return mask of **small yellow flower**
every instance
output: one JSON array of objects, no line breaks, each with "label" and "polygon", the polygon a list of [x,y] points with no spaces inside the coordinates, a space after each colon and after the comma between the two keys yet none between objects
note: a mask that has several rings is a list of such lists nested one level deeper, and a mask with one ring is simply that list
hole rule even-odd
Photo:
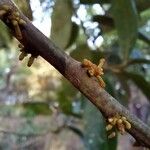
[{"label": "small yellow flower", "polygon": [[[122,134],[126,133],[125,132],[125,130],[127,130],[131,129],[131,125],[129,121],[127,121],[127,118],[123,116],[117,114],[117,115],[114,116],[107,119],[108,123],[108,125],[106,127],[106,131],[108,131],[114,128],[115,128]],[[107,137],[110,138],[111,136],[111,138],[115,136],[115,135],[113,130],[112,134],[111,134]]]},{"label": "small yellow flower", "polygon": [[20,16],[19,12],[12,9],[11,6],[7,5],[2,5],[0,8],[0,18],[3,18],[5,16],[4,20],[5,18],[7,22],[7,23],[11,23],[13,26],[15,31],[16,37],[16,38],[20,40],[22,39],[22,35],[20,26],[18,25],[24,26],[26,24],[26,20],[25,22]]},{"label": "small yellow flower", "polygon": [[87,72],[90,77],[95,76],[99,82],[100,85],[103,89],[105,87],[105,83],[101,77],[104,73],[103,70],[102,66],[104,65],[105,59],[101,58],[103,59],[100,59],[100,61],[98,65],[98,66],[94,64],[89,60],[85,59],[83,60],[82,65],[83,67],[87,68]]}]

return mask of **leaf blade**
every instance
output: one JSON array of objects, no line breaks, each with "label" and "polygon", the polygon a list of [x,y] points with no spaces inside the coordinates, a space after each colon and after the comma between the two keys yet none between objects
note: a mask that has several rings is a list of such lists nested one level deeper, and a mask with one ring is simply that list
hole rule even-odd
[{"label": "leaf blade", "polygon": [[85,121],[86,121],[85,125],[84,134],[84,138],[85,146],[86,146],[88,150],[116,150],[117,142],[117,138],[109,139],[107,137],[105,127],[105,122],[102,116],[102,115],[95,106],[91,105],[93,104],[89,102],[89,101],[85,99],[85,105],[84,112],[83,116]]},{"label": "leaf blade", "polygon": [[119,38],[119,42],[122,50],[123,50],[125,54],[125,58],[128,57],[129,54],[132,49],[133,45],[134,45],[137,38],[138,28],[138,16],[135,4],[136,3],[132,0],[118,0],[116,3],[116,0],[112,0],[112,12],[115,24],[118,34]]},{"label": "leaf blade", "polygon": [[71,32],[72,26],[71,18],[73,13],[72,4],[73,3],[69,0],[67,0],[61,1],[63,0],[57,0],[55,4],[52,16],[52,23],[51,34],[51,38],[55,44],[56,43],[60,48],[64,49],[67,46],[68,42],[70,39]]},{"label": "leaf blade", "polygon": [[124,73],[123,71],[123,75],[127,78],[133,81],[143,93],[143,95],[144,93],[146,97],[150,100],[150,91],[149,93],[150,89],[150,83],[146,81],[146,79],[141,75],[131,72],[129,72],[125,71]]}]

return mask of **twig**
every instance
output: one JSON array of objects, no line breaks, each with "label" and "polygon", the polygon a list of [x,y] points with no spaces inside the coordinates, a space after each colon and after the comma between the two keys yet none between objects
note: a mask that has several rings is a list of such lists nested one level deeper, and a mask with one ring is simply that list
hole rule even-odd
[{"label": "twig", "polygon": [[113,65],[115,66],[111,65],[105,64],[104,69],[108,71],[111,71],[115,73],[119,73],[125,70],[126,68],[132,66],[130,65],[144,64],[150,64],[150,59],[142,58],[136,58],[134,59],[130,59],[126,62],[118,65]]},{"label": "twig", "polygon": [[128,61],[125,67],[128,67],[129,65],[140,64],[150,64],[150,59],[142,58],[138,58],[136,59],[132,59]]},{"label": "twig", "polygon": [[[94,80],[94,76],[93,78],[89,78],[87,75],[86,70],[81,67],[81,63],[75,60],[63,52],[61,49],[54,45],[52,41],[51,41],[32,25],[30,21],[22,14],[21,15],[22,19],[23,19],[27,22],[25,26],[21,29],[23,39],[19,40],[24,46],[29,48],[31,51],[37,53],[42,57],[48,62],[51,64],[64,76],[79,90],[99,109],[106,118],[114,115],[117,113],[121,115],[126,117],[129,122],[131,123],[132,127],[128,132],[143,146],[148,147],[150,148],[150,128],[141,121],[135,116],[130,113],[129,111],[110,95],[104,90],[105,89],[100,88],[99,84]],[[1,0],[0,5],[6,4],[10,4],[13,8],[13,9],[17,9],[15,5],[9,0]],[[7,25],[7,21],[6,23],[4,19],[5,24]],[[12,29],[11,25],[9,28]]]}]

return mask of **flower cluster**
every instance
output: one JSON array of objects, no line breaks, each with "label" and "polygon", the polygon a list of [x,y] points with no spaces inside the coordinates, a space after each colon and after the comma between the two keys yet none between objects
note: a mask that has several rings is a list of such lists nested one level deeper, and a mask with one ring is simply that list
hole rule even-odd
[{"label": "flower cluster", "polygon": [[[20,49],[21,54],[19,56],[19,60],[21,61],[31,52],[27,51],[27,49],[21,44],[19,44],[18,47],[22,49]],[[34,56],[32,53],[31,56],[29,58],[27,65],[29,67],[32,65],[36,57],[37,59],[38,55],[34,54]]]},{"label": "flower cluster", "polygon": [[22,35],[20,27],[21,25],[21,27],[25,25],[26,24],[26,20],[25,22],[20,16],[20,13],[17,11],[12,9],[11,6],[7,5],[2,5],[0,8],[0,18],[5,20],[7,23],[12,25],[14,29],[16,36],[16,38],[20,40],[22,39]]},{"label": "flower cluster", "polygon": [[[0,19],[6,20],[5,21],[5,22],[13,27],[14,29],[15,34],[17,39],[20,40],[23,38],[22,35],[21,28],[25,26],[26,25],[26,21],[25,21],[21,18],[20,13],[12,8],[11,6],[7,5],[3,4],[5,5],[0,6]],[[32,55],[30,51],[25,48],[22,44],[19,44],[18,47],[21,48],[21,53],[19,57],[20,58],[18,59],[22,61],[28,54],[31,54],[31,55],[31,57],[29,58],[27,66],[29,67],[33,64],[35,57],[36,59],[38,55],[37,54],[33,54]]]},{"label": "flower cluster", "polygon": [[[131,129],[131,125],[128,121],[126,117],[120,115],[116,115],[116,116],[108,118],[107,122],[108,122],[107,126],[106,127],[106,131],[109,131],[113,129],[114,128],[115,128],[122,134],[124,134],[126,129],[128,130]],[[116,134],[113,130],[113,132],[110,132],[112,133],[108,135],[108,138],[112,138],[116,136]]]},{"label": "flower cluster", "polygon": [[90,77],[95,76],[98,80],[101,87],[104,88],[105,87],[105,83],[101,77],[104,73],[103,70],[102,66],[104,65],[105,59],[101,58],[103,59],[100,59],[100,61],[98,65],[98,66],[94,64],[89,60],[85,59],[83,60],[82,65],[83,67],[87,68],[87,72]]}]

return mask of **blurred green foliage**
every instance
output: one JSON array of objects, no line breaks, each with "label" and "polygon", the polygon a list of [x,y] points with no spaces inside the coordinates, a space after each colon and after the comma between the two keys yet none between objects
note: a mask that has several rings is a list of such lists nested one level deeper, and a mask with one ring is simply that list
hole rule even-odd
[{"label": "blurred green foliage", "polygon": [[[44,12],[45,14],[49,13],[49,7],[53,10],[50,15],[52,24],[51,33],[51,39],[61,48],[77,60],[81,61],[86,58],[97,64],[100,58],[104,57],[107,63],[105,66],[105,75],[104,79],[106,83],[106,90],[122,104],[127,107],[132,92],[130,88],[133,83],[140,89],[149,101],[150,99],[150,70],[150,54],[149,50],[150,38],[150,0],[144,0],[79,0],[81,1],[73,0],[58,0],[52,1],[53,5],[46,0],[40,0],[41,7],[44,6]],[[0,116],[5,117],[17,116],[24,117],[31,119],[21,128],[17,130],[23,133],[31,133],[43,130],[35,127],[32,122],[32,118],[36,116],[50,116],[57,111],[62,113],[69,117],[77,118],[84,121],[82,130],[77,127],[70,127],[70,129],[79,135],[85,145],[86,149],[93,150],[97,150],[101,149],[106,150],[115,150],[117,147],[117,137],[108,141],[105,129],[105,120],[97,109],[90,103],[69,83],[61,77],[59,77],[57,72],[53,70],[48,72],[50,66],[44,64],[45,68],[40,66],[42,64],[37,64],[29,70],[24,64],[21,67],[17,57],[18,53],[17,43],[12,37],[9,31],[4,24],[0,21]],[[29,0],[25,1],[14,0],[21,10],[30,20],[34,20],[30,2]],[[7,147],[7,144],[0,144],[1,147]]]}]

